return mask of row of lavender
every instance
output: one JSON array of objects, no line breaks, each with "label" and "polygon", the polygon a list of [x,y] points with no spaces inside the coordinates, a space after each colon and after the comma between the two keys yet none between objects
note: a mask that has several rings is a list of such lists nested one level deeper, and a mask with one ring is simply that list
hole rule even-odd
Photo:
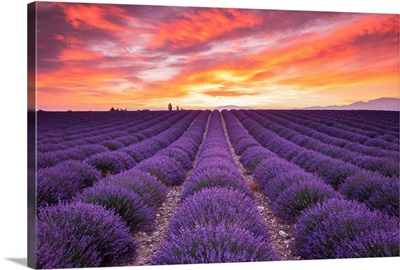
[{"label": "row of lavender", "polygon": [[[107,149],[102,152],[83,151],[88,149],[97,149],[101,146],[91,145],[79,147],[81,151],[77,151],[75,147],[68,150],[45,152],[47,158],[40,160],[38,154],[38,168],[40,168],[37,173],[37,195],[38,207],[47,204],[54,204],[61,200],[65,201],[71,199],[74,195],[86,187],[92,185],[95,180],[110,174],[116,174],[130,169],[143,160],[150,157],[179,138],[192,122],[199,113],[197,110],[188,114],[180,115],[182,117],[179,122],[175,119],[178,115],[173,116],[173,122],[169,121],[171,118],[154,126],[153,133],[149,133],[149,138],[137,143],[132,144],[118,150],[112,151]],[[39,166],[44,159],[46,166]],[[165,131],[159,133],[160,129]]]},{"label": "row of lavender", "polygon": [[276,133],[267,129],[262,124],[262,119],[258,122],[249,117],[243,112],[237,111],[233,113],[254,138],[264,147],[275,153],[279,157],[299,166],[307,172],[316,173],[327,183],[336,189],[340,190],[344,195],[351,199],[355,199],[365,203],[370,207],[374,209],[379,209],[393,215],[399,216],[399,181],[397,177],[385,177],[381,173],[369,171],[344,161],[327,156],[319,152],[304,148],[294,143],[283,138]]},{"label": "row of lavender", "polygon": [[[280,117],[276,116],[274,112],[264,111],[262,112],[247,112],[248,115],[268,129],[276,133],[282,137],[304,148],[313,150],[336,159],[340,159],[344,161],[365,169],[377,172],[390,177],[398,177],[399,172],[398,165],[399,164],[398,145],[384,141],[378,147],[359,144],[355,147],[352,143],[349,150],[345,148],[349,142],[345,140],[336,138],[319,132],[314,129],[307,127]],[[330,130],[328,127],[324,130]],[[384,150],[383,148],[389,149]]]},{"label": "row of lavender", "polygon": [[[331,185],[332,181],[327,179],[323,173],[327,170],[341,170],[332,160],[314,158],[305,161],[309,164],[316,164],[317,170],[304,170],[304,164],[293,164],[288,157],[295,160],[297,155],[302,155],[301,149],[294,147],[290,147],[291,142],[276,139],[278,136],[265,129],[240,111],[227,112],[223,111],[229,136],[236,153],[241,156],[240,160],[244,166],[253,176],[255,181],[269,200],[274,213],[286,222],[295,224],[295,253],[305,259],[338,258],[371,257],[378,256],[399,256],[399,219],[379,211],[370,210],[366,205],[345,198],[352,199],[355,193],[372,196],[365,203],[371,207],[380,209],[398,217],[398,180],[385,178],[381,176],[361,170],[348,177],[338,193]],[[384,185],[385,181],[391,181],[392,186]],[[277,145],[278,140],[282,146]],[[389,202],[389,207],[384,205]],[[357,198],[362,201],[361,197]]]},{"label": "row of lavender", "polygon": [[[44,268],[89,267],[122,264],[133,260],[137,247],[131,233],[138,231],[148,231],[153,230],[157,208],[166,198],[169,186],[181,184],[185,178],[185,172],[191,167],[198,148],[201,143],[210,111],[190,113],[195,119],[188,129],[187,126],[194,120],[186,117],[179,121],[187,124],[184,132],[177,140],[171,139],[164,148],[153,156],[140,162],[136,166],[118,174],[110,174],[103,178],[97,173],[97,179],[93,176],[92,187],[87,186],[75,193],[68,199],[51,206],[43,206],[38,209],[37,236],[37,268]],[[56,185],[62,186],[72,178],[60,180],[66,172],[67,178],[69,174],[74,173],[76,178],[83,179],[85,170],[90,167],[88,163],[77,161],[69,161],[64,164],[78,164],[82,167],[70,168],[59,173]],[[91,167],[91,173],[96,174],[95,167]],[[54,169],[58,166],[42,170]],[[149,140],[149,146],[154,140]],[[167,130],[175,129],[172,127]]]},{"label": "row of lavender", "polygon": [[[121,132],[125,132],[128,135],[135,132],[136,128],[144,129],[151,126],[147,123],[156,119],[160,122],[169,118],[176,114],[176,112],[169,114],[158,112],[126,112],[122,114],[99,112],[73,112],[69,113],[55,112],[38,112],[38,145],[45,151],[59,150],[66,143],[69,147],[79,143],[79,139],[88,139],[100,135],[114,136]],[[153,121],[153,124],[158,123]]]},{"label": "row of lavender", "polygon": [[[188,112],[183,112],[170,115],[166,114],[155,119],[155,123],[152,119],[151,124],[147,123],[137,123],[133,127],[129,127],[129,123],[124,125],[124,130],[116,131],[109,127],[97,126],[93,132],[88,133],[84,133],[85,126],[80,126],[73,132],[78,134],[76,139],[58,143],[57,146],[52,145],[52,150],[55,146],[56,150],[46,151],[40,151],[45,144],[38,143],[37,163],[38,169],[53,166],[63,161],[71,159],[79,160],[83,160],[95,154],[119,150],[126,150],[125,148],[129,147],[136,143],[141,142],[165,131],[171,126],[178,123],[181,119],[192,114]],[[113,116],[117,119],[117,116]]]},{"label": "row of lavender", "polygon": [[399,120],[396,116],[397,112],[389,111],[318,111],[317,115],[315,111],[304,111],[288,110],[283,112],[286,114],[317,122],[346,131],[355,131],[360,134],[372,138],[376,138],[384,140],[391,141],[391,137],[399,139]]},{"label": "row of lavender", "polygon": [[270,245],[269,233],[254,203],[254,195],[249,189],[237,168],[228,147],[221,120],[221,116],[218,111],[214,111],[211,116],[207,133],[202,147],[199,154],[196,166],[187,181],[182,194],[182,203],[171,220],[168,233],[166,239],[159,248],[157,254],[153,257],[152,264],[180,264],[238,262],[277,260],[277,256]]},{"label": "row of lavender", "polygon": [[307,126],[331,136],[351,141],[360,144],[368,146],[377,146],[378,148],[393,147],[387,143],[398,144],[399,140],[399,120],[396,116],[396,112],[386,112],[386,116],[385,119],[380,118],[379,121],[373,121],[373,115],[380,112],[365,112],[364,118],[368,115],[370,120],[363,124],[361,119],[353,117],[346,120],[341,120],[342,113],[336,113],[337,117],[336,121],[334,115],[315,114],[307,113],[300,111],[269,111],[283,118],[294,121],[299,124]]}]

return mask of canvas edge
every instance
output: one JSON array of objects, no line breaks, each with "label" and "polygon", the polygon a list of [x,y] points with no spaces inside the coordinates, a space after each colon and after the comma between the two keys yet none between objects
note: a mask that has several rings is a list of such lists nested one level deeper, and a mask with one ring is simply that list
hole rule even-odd
[{"label": "canvas edge", "polygon": [[27,167],[27,191],[28,189],[27,199],[27,267],[36,268],[36,189],[36,125],[36,47],[36,2],[32,2],[27,5],[27,14],[28,18],[27,23],[27,52],[28,56],[27,61],[27,98],[28,96],[27,105],[27,147],[28,154]]}]

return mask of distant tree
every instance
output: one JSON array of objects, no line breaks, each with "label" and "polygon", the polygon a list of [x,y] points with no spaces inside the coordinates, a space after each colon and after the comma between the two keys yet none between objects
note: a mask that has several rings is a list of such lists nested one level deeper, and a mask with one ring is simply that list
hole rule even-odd
[{"label": "distant tree", "polygon": [[176,109],[179,110],[179,106],[177,104]]},{"label": "distant tree", "polygon": [[170,110],[171,112],[172,108],[172,104],[170,102],[168,105],[168,110]]},{"label": "distant tree", "polygon": [[180,110],[184,110],[181,106]]},{"label": "distant tree", "polygon": [[111,107],[110,111],[115,111],[114,107]]}]

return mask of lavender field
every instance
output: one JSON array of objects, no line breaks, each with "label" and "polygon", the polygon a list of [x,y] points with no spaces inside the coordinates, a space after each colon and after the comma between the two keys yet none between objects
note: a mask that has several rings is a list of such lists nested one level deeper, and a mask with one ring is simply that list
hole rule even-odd
[{"label": "lavender field", "polygon": [[37,112],[37,268],[95,267],[100,266],[184,264],[376,257],[399,256],[399,112],[379,111],[247,110],[183,110],[177,111],[55,112]]}]

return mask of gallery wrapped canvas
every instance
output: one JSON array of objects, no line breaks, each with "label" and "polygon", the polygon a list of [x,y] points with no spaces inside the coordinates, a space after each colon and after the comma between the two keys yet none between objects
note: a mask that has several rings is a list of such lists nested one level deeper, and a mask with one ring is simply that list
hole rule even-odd
[{"label": "gallery wrapped canvas", "polygon": [[399,257],[399,14],[333,12],[123,4],[35,2],[28,5],[28,266],[41,269],[224,263],[276,262],[321,259]]}]

